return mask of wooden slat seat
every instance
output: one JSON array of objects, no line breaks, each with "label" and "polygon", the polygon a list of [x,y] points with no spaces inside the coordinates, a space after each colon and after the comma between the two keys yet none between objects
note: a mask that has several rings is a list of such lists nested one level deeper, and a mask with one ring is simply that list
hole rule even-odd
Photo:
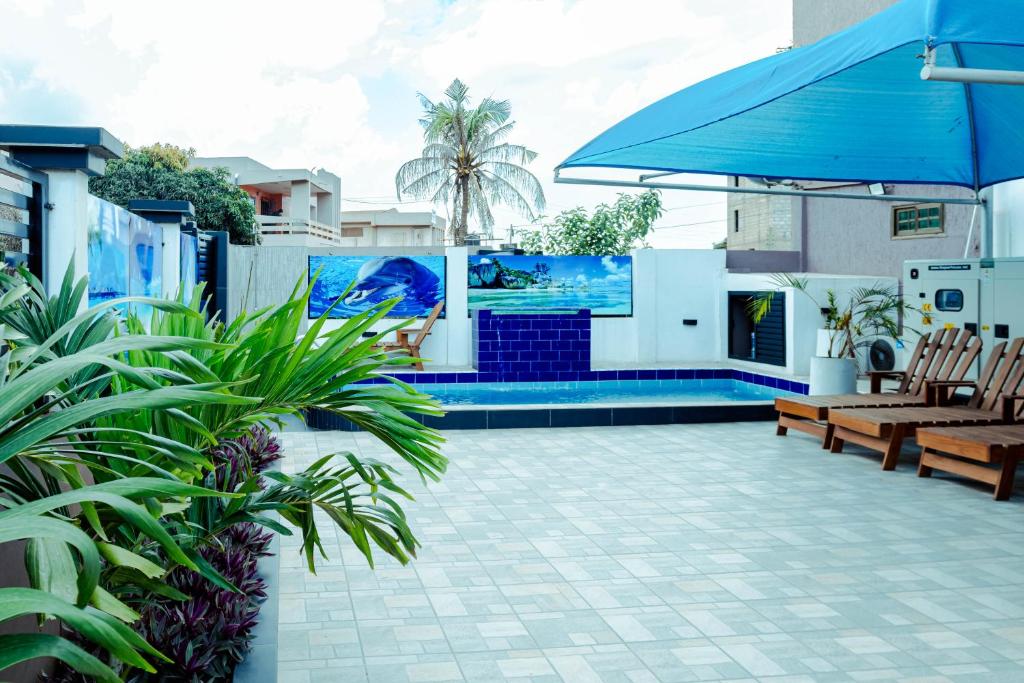
[{"label": "wooden slat seat", "polygon": [[[980,352],[982,341],[965,330],[950,328],[938,331],[932,338],[929,334],[922,335],[909,360],[906,371],[869,373],[871,380],[871,392],[864,394],[855,394],[779,397],[775,399],[775,409],[779,413],[777,435],[785,435],[790,428],[821,437],[825,448],[829,447],[833,429],[827,422],[829,410],[843,408],[861,408],[919,406],[926,405],[925,387],[928,380],[958,381],[964,378]],[[882,379],[897,379],[901,382],[892,393],[882,391]]]},{"label": "wooden slat seat", "polygon": [[776,409],[787,414],[799,416],[818,421],[827,421],[829,409],[854,408],[876,408],[910,406],[925,406],[924,396],[910,396],[895,394],[852,394],[850,395],[830,395],[791,397],[780,397],[775,399]]},{"label": "wooden slat seat", "polygon": [[[1014,402],[1002,400],[1005,394],[1016,394],[1024,379],[1024,359],[1021,354],[1024,347],[1024,338],[1017,338],[1011,343],[1002,342],[993,349],[976,383],[962,381],[925,383],[924,393],[931,407],[829,409],[828,423],[833,431],[830,450],[836,454],[843,451],[844,442],[849,441],[883,453],[882,466],[885,471],[895,468],[904,439],[914,435],[918,429],[929,427],[949,427],[1005,424],[1013,421],[1016,411]],[[947,389],[970,384],[974,389],[968,403],[962,406],[940,405],[948,400]]]},{"label": "wooden slat seat", "polygon": [[[936,469],[993,485],[995,500],[1007,500],[1012,493],[1018,462],[1024,454],[1024,424],[1007,425],[959,427],[936,427],[920,429],[916,434],[917,442],[922,448],[918,471],[919,477],[928,477]],[[964,461],[970,460],[988,465],[1000,465],[997,469]]]}]

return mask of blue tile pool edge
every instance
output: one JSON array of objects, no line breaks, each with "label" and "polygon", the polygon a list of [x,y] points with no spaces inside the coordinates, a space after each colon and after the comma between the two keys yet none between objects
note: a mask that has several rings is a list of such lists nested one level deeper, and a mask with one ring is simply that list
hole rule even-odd
[{"label": "blue tile pool edge", "polygon": [[[441,430],[584,427],[595,426],[623,426],[758,421],[774,421],[777,417],[772,401],[700,405],[610,406],[571,404],[560,407],[496,407],[484,409],[470,406],[448,411],[442,416],[410,416],[427,426]],[[305,410],[307,426],[315,430],[362,431],[359,427],[340,415],[319,409]]]},{"label": "blue tile pool edge", "polygon": [[[410,384],[446,384],[500,382],[569,382],[635,380],[672,380],[729,379],[804,395],[808,395],[808,384],[803,382],[730,368],[700,369],[655,369],[599,370],[583,372],[515,373],[443,372],[394,373],[394,378]],[[359,383],[380,384],[389,382],[383,376],[360,381]]]}]

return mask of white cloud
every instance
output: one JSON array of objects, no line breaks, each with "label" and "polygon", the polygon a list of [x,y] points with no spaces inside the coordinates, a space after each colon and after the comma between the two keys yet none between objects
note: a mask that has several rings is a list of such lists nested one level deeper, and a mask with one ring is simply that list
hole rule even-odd
[{"label": "white cloud", "polygon": [[[789,43],[789,0],[740,0],[713,4],[702,0],[651,0],[627,5],[619,0],[533,1],[482,0],[449,4],[428,0],[280,3],[227,0],[182,0],[171,5],[122,0],[17,1],[4,5],[5,39],[0,45],[0,121],[102,125],[125,141],[136,144],[163,141],[194,147],[203,155],[249,155],[273,166],[324,167],[341,175],[344,195],[379,202],[394,196],[393,171],[420,150],[416,90],[437,98],[454,76],[468,81],[475,96],[493,95],[511,100],[517,128],[513,137],[540,153],[531,169],[544,183],[549,215],[570,207],[614,200],[615,190],[553,185],[552,168],[582,144],[623,117],[665,95],[728,68],[764,56]],[[675,193],[665,196],[666,213],[653,239],[655,246],[707,246],[724,234],[725,212],[722,196]],[[496,233],[503,236],[505,226],[525,221],[499,208]]]}]

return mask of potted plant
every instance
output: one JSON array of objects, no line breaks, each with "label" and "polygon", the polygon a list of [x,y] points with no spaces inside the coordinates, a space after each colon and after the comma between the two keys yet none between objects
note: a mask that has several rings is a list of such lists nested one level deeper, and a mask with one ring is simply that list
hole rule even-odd
[{"label": "potted plant", "polygon": [[856,391],[858,352],[867,347],[880,335],[895,340],[899,339],[899,321],[902,313],[911,308],[903,301],[895,287],[877,283],[869,287],[857,287],[850,290],[846,299],[842,301],[833,288],[826,289],[824,302],[819,301],[809,292],[809,279],[783,273],[771,276],[775,289],[761,292],[750,299],[747,309],[755,326],[769,312],[774,294],[781,288],[791,288],[804,294],[821,310],[824,324],[818,332],[817,354],[810,360],[810,380],[809,393],[813,395],[852,393]]}]

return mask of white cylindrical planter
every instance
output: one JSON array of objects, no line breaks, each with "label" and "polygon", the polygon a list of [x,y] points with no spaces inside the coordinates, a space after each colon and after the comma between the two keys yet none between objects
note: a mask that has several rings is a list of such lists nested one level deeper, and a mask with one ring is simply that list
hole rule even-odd
[{"label": "white cylindrical planter", "polygon": [[817,329],[816,347],[815,354],[820,357],[828,357],[832,331],[827,329]]},{"label": "white cylindrical planter", "polygon": [[856,392],[857,366],[855,359],[822,357],[811,357],[810,368],[809,395],[818,395],[845,394]]}]

